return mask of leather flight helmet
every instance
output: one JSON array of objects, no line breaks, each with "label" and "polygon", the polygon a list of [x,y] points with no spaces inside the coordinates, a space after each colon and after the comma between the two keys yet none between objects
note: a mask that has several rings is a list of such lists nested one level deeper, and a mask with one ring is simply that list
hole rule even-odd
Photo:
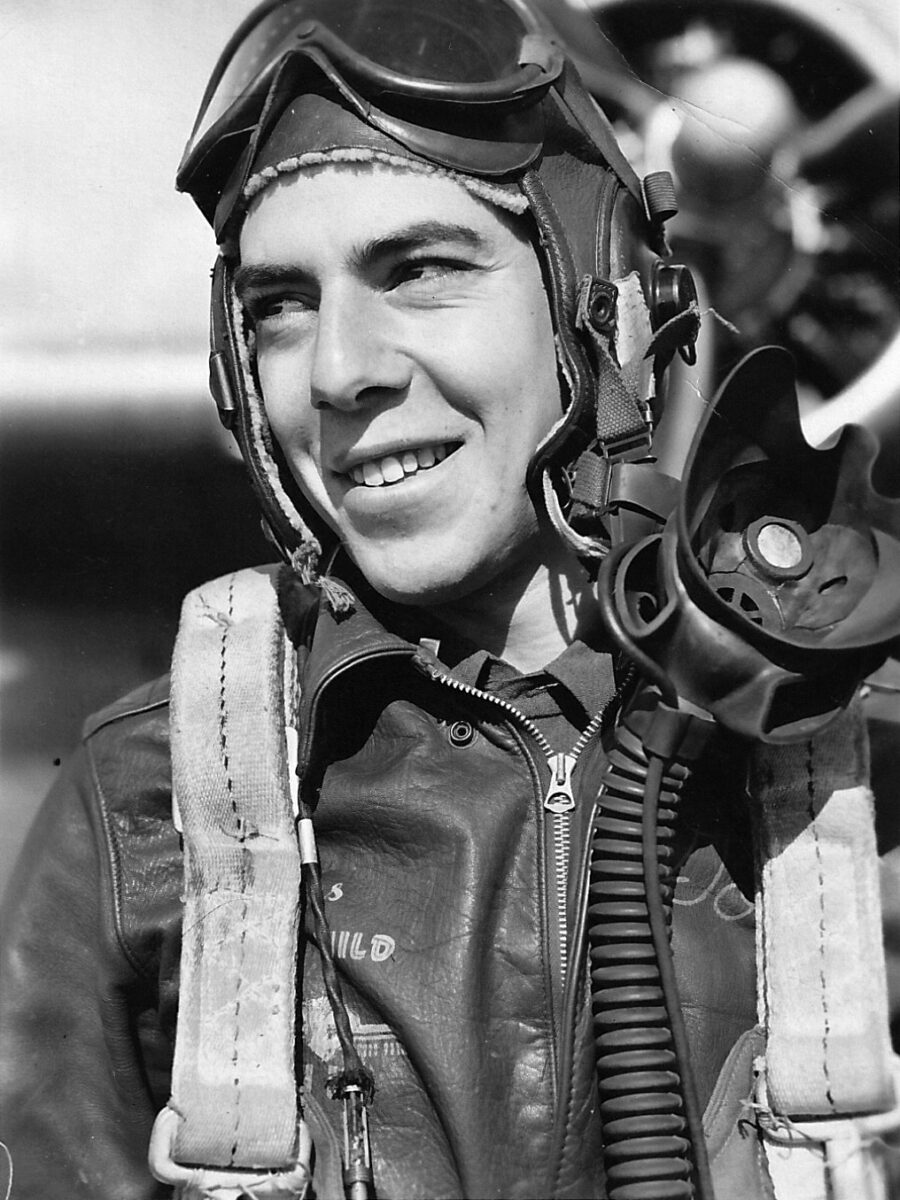
[{"label": "leather flight helmet", "polygon": [[222,419],[238,442],[272,538],[305,581],[318,583],[332,604],[342,605],[340,591],[318,575],[318,560],[335,539],[303,498],[270,432],[255,374],[252,331],[231,285],[240,223],[252,197],[271,177],[306,165],[355,157],[449,174],[484,198],[530,215],[554,324],[563,412],[532,460],[526,481],[535,506],[583,560],[600,559],[609,547],[610,486],[617,466],[647,457],[654,418],[654,382],[676,346],[696,337],[696,304],[670,313],[663,330],[646,305],[656,256],[665,253],[663,222],[675,209],[664,179],[639,180],[621,151],[609,122],[585,90],[546,21],[519,0],[267,0],[245,19],[219,58],[178,171],[177,187],[191,194],[217,235],[222,250],[212,278],[210,385]]}]

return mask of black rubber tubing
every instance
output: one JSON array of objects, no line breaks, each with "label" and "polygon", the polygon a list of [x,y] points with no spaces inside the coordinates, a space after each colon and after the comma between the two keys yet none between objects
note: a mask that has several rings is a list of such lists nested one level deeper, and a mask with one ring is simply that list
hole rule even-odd
[{"label": "black rubber tubing", "polygon": [[638,737],[620,723],[610,756],[592,832],[588,919],[592,1011],[600,1107],[604,1137],[604,1162],[608,1200],[714,1200],[698,1103],[689,1064],[687,1039],[678,999],[671,950],[671,907],[676,875],[672,845],[678,801],[688,768],[647,755]]}]

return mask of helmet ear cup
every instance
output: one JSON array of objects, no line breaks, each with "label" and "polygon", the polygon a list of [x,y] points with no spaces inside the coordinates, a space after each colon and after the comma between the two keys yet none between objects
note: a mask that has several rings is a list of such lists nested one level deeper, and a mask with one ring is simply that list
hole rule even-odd
[{"label": "helmet ear cup", "polygon": [[587,457],[591,459],[587,473],[598,481],[598,497],[588,507],[599,514],[605,506],[599,495],[608,481],[608,465],[614,458],[646,453],[649,445],[649,408],[653,387],[652,364],[643,360],[653,336],[646,301],[655,256],[649,249],[646,216],[632,190],[601,160],[595,147],[590,157],[578,158],[567,152],[549,154],[521,183],[539,230],[539,253],[543,263],[557,340],[557,353],[567,410],[532,458],[526,482],[538,512],[546,514],[567,543],[582,557],[601,557],[609,546],[602,523],[592,521],[590,533],[576,532],[568,520],[575,476]]}]

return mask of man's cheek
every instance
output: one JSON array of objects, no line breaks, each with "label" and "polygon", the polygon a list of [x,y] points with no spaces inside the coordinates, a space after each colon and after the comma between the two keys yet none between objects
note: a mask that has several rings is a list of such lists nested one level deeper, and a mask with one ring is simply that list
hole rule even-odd
[{"label": "man's cheek", "polygon": [[336,483],[330,490],[318,475],[313,475],[305,486],[301,483],[301,487],[307,498],[319,512],[333,524],[335,513],[340,507],[342,495]]}]

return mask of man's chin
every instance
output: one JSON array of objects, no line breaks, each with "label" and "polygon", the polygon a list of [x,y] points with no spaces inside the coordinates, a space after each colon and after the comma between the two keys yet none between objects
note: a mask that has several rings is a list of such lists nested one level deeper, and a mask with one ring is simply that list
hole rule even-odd
[{"label": "man's chin", "polygon": [[355,559],[356,565],[372,588],[385,599],[398,604],[428,609],[467,606],[482,594],[492,594],[497,585],[509,575],[517,575],[522,564],[528,557],[523,546],[516,550],[500,548],[494,553],[460,563],[454,571],[449,567],[449,555],[430,550],[426,564],[421,560],[417,561],[411,556],[390,563],[369,560],[364,554]]},{"label": "man's chin", "polygon": [[368,575],[367,580],[377,593],[387,600],[398,604],[423,608],[441,607],[461,601],[479,589],[481,585],[478,580],[435,578],[392,576],[384,578]]},{"label": "man's chin", "polygon": [[427,608],[452,604],[460,601],[480,589],[495,573],[497,567],[479,563],[464,563],[454,570],[449,567],[447,553],[442,554],[433,547],[422,551],[420,557],[411,553],[395,556],[372,555],[364,553],[356,554],[348,547],[355,564],[370,586],[386,600],[402,605]]}]

